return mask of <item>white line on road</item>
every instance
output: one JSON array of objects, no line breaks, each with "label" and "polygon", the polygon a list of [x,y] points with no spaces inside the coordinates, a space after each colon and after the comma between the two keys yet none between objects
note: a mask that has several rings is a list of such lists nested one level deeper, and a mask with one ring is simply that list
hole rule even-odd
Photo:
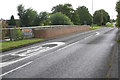
[{"label": "white line on road", "polygon": [[[57,52],[64,49],[74,45],[80,42],[81,41],[77,41],[77,42],[72,43],[66,46],[55,51],[43,56],[42,58],[55,53],[56,52]],[[83,39],[82,40],[92,37],[94,35],[91,35]]]},{"label": "white line on road", "polygon": [[57,46],[50,48],[48,48],[38,51],[38,53],[34,52],[28,56],[25,57],[14,61],[8,62],[0,63],[0,68],[3,67],[7,66],[20,61],[24,60],[33,56],[41,53],[47,51],[58,47],[65,44],[64,42],[53,42],[49,43],[46,43],[42,45],[53,44],[59,44]]},{"label": "white line on road", "polygon": [[34,61],[31,61],[27,63],[14,69],[9,71],[5,73],[0,75],[0,77],[4,76],[10,73],[15,71],[28,65],[32,63]]},{"label": "white line on road", "polygon": [[100,33],[98,32],[96,32],[96,35],[100,35]]},{"label": "white line on road", "polygon": [[[0,66],[0,67],[4,67],[9,65],[23,60],[38,54],[42,52],[44,52],[48,50],[43,50],[38,52],[37,54],[33,54],[21,59],[7,63],[4,64],[2,63],[0,65],[2,65],[2,66]],[[69,45],[59,49],[54,52],[64,49],[64,48],[66,48],[75,44],[78,43],[79,41],[76,42],[75,43],[70,44]],[[92,37],[93,35],[91,35],[84,38],[83,40]],[[57,47],[54,47],[49,49],[52,49]],[[35,46],[34,48],[38,46]],[[47,55],[44,55],[44,56],[47,56]],[[33,53],[34,53],[34,52]],[[49,55],[49,54],[48,54]]]},{"label": "white line on road", "polygon": [[[27,50],[33,48],[42,47],[40,46],[35,46],[33,47],[32,47],[25,49],[20,50],[16,52],[12,52],[14,53],[17,53],[21,51]],[[85,34],[89,33],[93,31],[94,33],[94,31],[104,29],[105,27],[104,28],[93,30],[87,31],[80,34]],[[11,53],[8,54],[0,55],[0,57],[5,57],[3,56],[11,55]]]}]

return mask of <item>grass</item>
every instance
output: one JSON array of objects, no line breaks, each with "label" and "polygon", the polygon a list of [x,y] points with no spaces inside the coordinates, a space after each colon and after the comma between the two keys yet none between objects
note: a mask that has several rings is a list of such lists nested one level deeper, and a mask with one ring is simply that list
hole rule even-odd
[{"label": "grass", "polygon": [[112,23],[108,23],[107,25],[106,23],[106,27],[113,27],[113,24]]},{"label": "grass", "polygon": [[42,41],[45,39],[33,38],[35,39],[28,39],[16,41],[10,41],[0,42],[0,45],[2,45],[2,47],[0,47],[0,50],[7,50],[11,48],[14,48],[24,45],[37,42]]},{"label": "grass", "polygon": [[120,40],[117,40],[117,42],[120,42]]},{"label": "grass", "polygon": [[89,28],[92,29],[98,29],[103,27],[101,26],[93,25]]}]

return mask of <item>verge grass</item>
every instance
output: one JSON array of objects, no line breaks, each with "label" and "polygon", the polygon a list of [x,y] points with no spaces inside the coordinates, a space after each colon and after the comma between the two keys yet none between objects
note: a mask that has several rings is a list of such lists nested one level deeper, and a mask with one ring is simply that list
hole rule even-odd
[{"label": "verge grass", "polygon": [[21,46],[28,44],[37,42],[42,41],[45,39],[33,38],[35,39],[27,39],[16,41],[8,41],[0,42],[1,48],[0,46],[0,50],[7,50],[11,48],[15,48]]},{"label": "verge grass", "polygon": [[98,29],[103,27],[101,26],[95,25],[91,25],[90,29]]}]

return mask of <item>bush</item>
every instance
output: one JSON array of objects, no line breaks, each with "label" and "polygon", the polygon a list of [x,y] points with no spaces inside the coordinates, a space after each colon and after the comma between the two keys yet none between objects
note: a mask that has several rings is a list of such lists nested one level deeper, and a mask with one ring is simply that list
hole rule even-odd
[{"label": "bush", "polygon": [[111,23],[106,23],[106,26],[109,27],[113,27],[113,24]]},{"label": "bush", "polygon": [[50,18],[51,24],[54,25],[73,25],[73,24],[70,19],[71,18],[69,18],[65,15],[61,13],[57,13],[53,14]]},{"label": "bush", "polygon": [[15,26],[13,30],[11,30],[11,36],[12,40],[20,40],[24,39],[24,36],[20,28],[17,29]]},{"label": "bush", "polygon": [[0,30],[0,33],[3,33],[1,34],[3,35],[0,34],[0,38],[3,40],[4,40],[6,36],[7,30],[3,29],[5,30]]}]

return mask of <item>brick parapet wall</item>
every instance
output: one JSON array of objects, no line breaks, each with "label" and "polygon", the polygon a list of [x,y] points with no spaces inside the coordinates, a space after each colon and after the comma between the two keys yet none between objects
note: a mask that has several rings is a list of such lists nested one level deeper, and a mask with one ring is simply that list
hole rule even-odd
[{"label": "brick parapet wall", "polygon": [[62,26],[58,27],[60,26],[56,27],[42,28],[38,28],[34,29],[34,34],[35,38],[50,38],[54,37],[68,34],[76,32],[85,31],[89,30],[90,28],[90,26],[85,25],[83,26]]}]

